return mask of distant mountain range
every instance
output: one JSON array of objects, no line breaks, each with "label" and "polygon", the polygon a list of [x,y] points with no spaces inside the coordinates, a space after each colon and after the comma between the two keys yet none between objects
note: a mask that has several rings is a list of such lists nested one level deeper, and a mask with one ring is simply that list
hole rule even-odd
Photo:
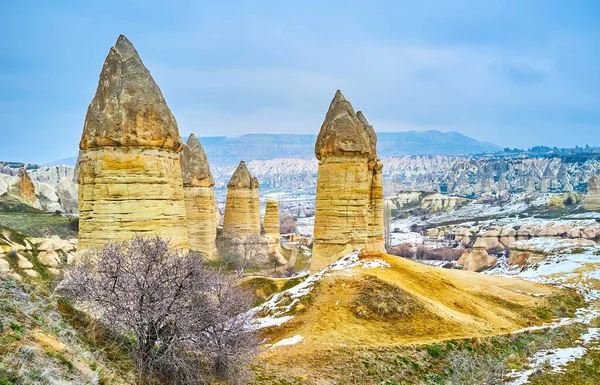
[{"label": "distant mountain range", "polygon": [[[303,135],[285,134],[248,134],[234,137],[217,136],[213,137],[199,137],[200,141],[206,152],[211,165],[222,166],[237,164],[242,159],[247,161],[286,158],[306,159],[314,157],[314,146],[316,139],[316,135],[308,134]],[[434,130],[423,131],[383,132],[378,133],[378,153],[381,158],[390,156],[413,155],[459,155],[493,153],[502,149],[498,146],[488,142],[481,142],[456,132],[442,132]],[[54,165],[65,164],[75,166],[76,157],[71,157],[53,162],[47,165]]]}]

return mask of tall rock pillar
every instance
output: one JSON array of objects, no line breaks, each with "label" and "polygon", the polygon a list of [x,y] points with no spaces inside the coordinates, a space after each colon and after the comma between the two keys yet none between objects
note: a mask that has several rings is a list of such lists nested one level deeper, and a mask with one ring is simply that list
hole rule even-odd
[{"label": "tall rock pillar", "polygon": [[268,253],[276,259],[279,264],[285,264],[286,261],[281,252],[280,241],[280,221],[279,210],[277,202],[273,200],[267,200],[266,204],[265,215],[263,221],[263,235],[268,241]]},{"label": "tall rock pillar", "polygon": [[188,237],[179,153],[183,147],[176,122],[159,88],[133,46],[124,36],[120,36],[115,45],[111,48],[103,66],[96,93],[88,108],[80,144],[81,156],[79,163],[79,211],[80,215],[79,250],[101,246],[110,241],[128,241],[137,234],[151,236],[157,235],[170,240],[170,247],[188,250]]},{"label": "tall rock pillar", "polygon": [[255,236],[260,236],[260,218],[259,195],[258,189],[259,185],[257,178],[251,175],[244,161],[241,161],[232,176],[227,186],[228,188],[225,209],[223,231],[238,237]]},{"label": "tall rock pillar", "polygon": [[590,178],[588,182],[587,194],[586,194],[583,206],[585,210],[592,211],[600,211],[600,179],[597,174],[593,174]]},{"label": "tall rock pillar", "polygon": [[198,252],[210,259],[217,257],[216,242],[216,230],[217,226],[216,205],[214,194],[214,180],[211,172],[206,154],[195,135],[191,134],[180,155],[185,201],[189,242],[190,249]]},{"label": "tall rock pillar", "polygon": [[357,117],[351,105],[338,90],[330,106],[323,123],[315,145],[315,155],[319,161],[316,197],[316,209],[314,229],[314,242],[311,266],[311,272],[319,271],[340,257],[355,249],[367,247],[369,237],[369,208],[373,173],[369,169],[369,160],[372,156],[371,151],[370,137]]},{"label": "tall rock pillar", "polygon": [[377,136],[372,125],[370,125],[362,112],[358,110],[357,116],[369,138],[370,148],[370,155],[368,158],[368,165],[370,182],[370,186],[367,227],[367,244],[365,248],[370,250],[385,251],[384,236],[384,207],[383,184],[382,170],[383,166],[382,162],[379,160],[377,152]]}]

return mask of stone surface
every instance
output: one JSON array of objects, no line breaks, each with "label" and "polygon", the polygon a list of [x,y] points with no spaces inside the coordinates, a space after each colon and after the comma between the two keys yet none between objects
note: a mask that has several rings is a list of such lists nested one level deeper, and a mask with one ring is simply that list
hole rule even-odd
[{"label": "stone surface", "polygon": [[275,258],[280,265],[283,265],[287,263],[281,252],[280,243],[280,223],[279,208],[277,202],[273,200],[267,200],[266,204],[265,215],[263,221],[263,236],[267,239],[269,244],[268,253]]},{"label": "stone surface", "polygon": [[13,196],[23,203],[28,204],[26,205],[34,206],[36,202],[36,190],[32,180],[27,172],[23,166],[19,170],[19,175],[16,181],[13,185],[9,187],[8,191],[9,195]]},{"label": "stone surface", "polygon": [[18,263],[18,267],[22,269],[31,269],[34,267],[32,263],[28,260],[25,258],[21,256],[19,256]]},{"label": "stone surface", "polygon": [[179,156],[182,145],[176,122],[167,105],[160,90],[139,57],[134,47],[124,36],[120,36],[115,46],[111,48],[103,66],[96,94],[89,106],[80,143],[81,157],[78,163],[79,171],[79,250],[85,250],[101,246],[110,241],[127,241],[135,235],[158,236],[170,240],[171,248],[188,250],[188,236],[182,177]]},{"label": "stone surface", "polygon": [[59,258],[55,251],[48,251],[46,252],[40,252],[38,256],[38,259],[41,264],[46,267],[50,267],[55,268],[59,266]]},{"label": "stone surface", "polygon": [[459,259],[457,263],[458,265],[462,266],[464,270],[473,271],[478,271],[486,267],[491,267],[495,265],[498,260],[494,257],[490,256],[485,249],[481,248],[476,248],[472,250],[464,252]]},{"label": "stone surface", "polygon": [[328,110],[315,144],[315,155],[319,161],[317,183],[313,254],[311,264],[311,272],[319,271],[340,257],[354,250],[367,247],[370,239],[374,240],[378,235],[368,229],[375,229],[380,218],[375,219],[375,208],[371,204],[371,191],[373,180],[373,170],[368,164],[376,159],[376,155],[371,153],[372,143],[367,130],[355,113],[351,105],[338,90]]},{"label": "stone surface", "polygon": [[368,122],[362,111],[358,111],[356,115],[363,127],[369,138],[369,146],[370,150],[368,160],[368,165],[370,181],[370,187],[367,226],[367,242],[366,249],[383,251],[385,248],[383,236],[384,230],[384,211],[383,188],[383,174],[382,176],[383,163],[378,159],[377,150],[377,136],[372,126]]},{"label": "stone surface", "polygon": [[74,214],[78,213],[78,191],[77,187],[69,177],[63,177],[58,184],[56,188],[56,195],[58,196],[59,202],[64,212],[70,214]]},{"label": "stone surface", "polygon": [[232,176],[227,186],[227,197],[224,218],[223,230],[237,237],[260,236],[260,218],[259,195],[258,189],[259,183],[257,179],[251,175],[244,161],[241,161]]},{"label": "stone surface", "polygon": [[0,272],[8,272],[10,269],[9,262],[4,259],[0,258]]},{"label": "stone surface", "polygon": [[584,202],[584,209],[591,211],[596,211],[600,210],[600,181],[598,175],[594,174],[590,178],[588,182],[588,187]]},{"label": "stone surface", "polygon": [[180,155],[180,159],[184,189],[188,234],[190,249],[197,251],[210,259],[217,258],[216,240],[217,229],[216,203],[214,196],[214,181],[205,152],[195,135],[191,134]]}]

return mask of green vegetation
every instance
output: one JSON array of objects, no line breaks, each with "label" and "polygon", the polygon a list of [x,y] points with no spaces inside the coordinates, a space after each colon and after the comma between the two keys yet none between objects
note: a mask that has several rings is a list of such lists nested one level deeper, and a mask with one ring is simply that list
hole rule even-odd
[{"label": "green vegetation", "polygon": [[52,235],[57,235],[64,239],[73,238],[77,238],[77,231],[72,228],[72,221],[61,215],[53,213],[39,212],[0,212],[0,228],[11,231],[17,231],[22,233],[27,236],[34,237],[48,237]]}]

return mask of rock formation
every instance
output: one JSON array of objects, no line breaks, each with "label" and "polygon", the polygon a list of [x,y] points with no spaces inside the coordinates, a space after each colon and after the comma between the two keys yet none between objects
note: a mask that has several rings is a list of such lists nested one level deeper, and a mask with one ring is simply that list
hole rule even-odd
[{"label": "rock formation", "polygon": [[198,252],[210,259],[217,256],[216,243],[216,230],[217,226],[216,205],[214,194],[214,181],[205,152],[195,135],[191,133],[180,155],[180,158],[184,191],[189,243],[190,249]]},{"label": "rock formation", "polygon": [[188,250],[188,240],[183,187],[179,153],[183,147],[176,122],[159,88],[133,46],[124,36],[120,36],[115,45],[111,48],[103,66],[96,93],[88,108],[80,144],[81,156],[79,163],[79,210],[80,216],[79,249],[84,250],[102,245],[109,241],[121,241],[130,239],[136,234],[152,236],[157,235],[170,240],[170,247]]},{"label": "rock formation", "polygon": [[[376,247],[383,246],[383,204],[380,200],[378,175],[374,178],[377,167],[377,153],[373,154],[376,143],[376,136],[364,118],[359,118],[350,104],[338,89],[328,111],[315,144],[315,154],[319,162],[317,183],[313,254],[311,265],[311,272],[319,271],[341,256],[359,248],[371,248],[370,242]],[[372,195],[373,184],[376,189]],[[381,235],[378,233],[381,226]]]},{"label": "rock formation", "polygon": [[358,111],[356,115],[363,127],[369,138],[370,152],[368,159],[368,164],[370,184],[370,189],[367,227],[368,225],[367,244],[366,248],[374,250],[384,250],[385,248],[383,237],[384,228],[383,209],[384,204],[383,199],[383,176],[382,174],[383,164],[377,155],[377,136],[372,126],[368,122],[362,111]]},{"label": "rock formation", "polygon": [[594,174],[589,178],[587,192],[584,202],[584,209],[591,211],[596,211],[600,210],[600,181],[598,175]]},{"label": "rock formation", "polygon": [[78,190],[76,186],[71,179],[67,177],[63,177],[58,184],[56,188],[56,193],[59,199],[60,206],[65,213],[72,214],[76,214],[78,211]]},{"label": "rock formation", "polygon": [[263,221],[263,236],[267,239],[269,244],[268,253],[276,259],[279,264],[283,265],[287,262],[281,253],[280,242],[280,225],[279,208],[277,202],[273,200],[267,200],[266,204],[265,215]]},{"label": "rock formation", "polygon": [[9,188],[8,193],[15,198],[24,203],[30,206],[34,206],[36,199],[36,192],[34,184],[29,175],[24,167],[19,168],[19,173],[17,181]]},{"label": "rock formation", "polygon": [[227,194],[223,228],[224,231],[231,234],[236,237],[260,236],[260,220],[259,193],[258,191],[259,183],[257,179],[251,175],[244,161],[240,161],[227,186],[228,189]]}]

